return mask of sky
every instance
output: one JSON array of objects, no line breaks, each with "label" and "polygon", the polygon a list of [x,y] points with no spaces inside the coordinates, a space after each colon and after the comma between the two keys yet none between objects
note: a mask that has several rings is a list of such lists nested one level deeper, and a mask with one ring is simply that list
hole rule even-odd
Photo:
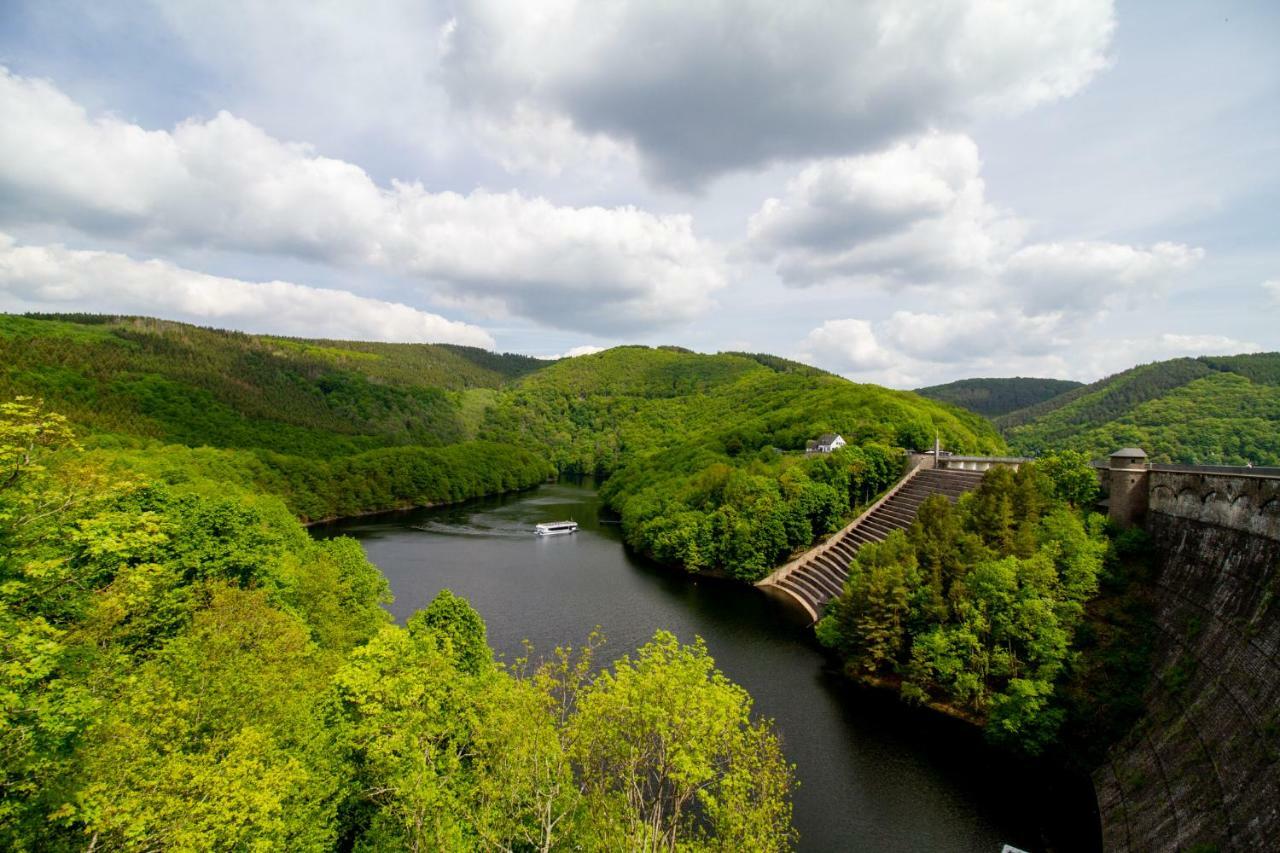
[{"label": "sky", "polygon": [[1109,2],[1105,0],[816,0],[332,2],[0,1],[0,310],[144,314],[244,331],[344,339],[459,343],[546,357],[576,355],[623,343],[674,344],[705,352],[741,350],[793,357],[857,380],[907,388],[976,376],[1044,376],[1090,381],[1139,363],[1179,356],[1280,350],[1280,5],[1272,2]]}]

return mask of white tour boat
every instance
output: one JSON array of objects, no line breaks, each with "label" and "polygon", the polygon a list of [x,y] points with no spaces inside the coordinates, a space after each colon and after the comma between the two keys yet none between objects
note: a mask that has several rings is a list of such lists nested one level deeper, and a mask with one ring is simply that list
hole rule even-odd
[{"label": "white tour boat", "polygon": [[559,521],[555,522],[540,523],[535,526],[535,530],[538,535],[551,535],[575,533],[578,528],[578,524],[573,521]]}]

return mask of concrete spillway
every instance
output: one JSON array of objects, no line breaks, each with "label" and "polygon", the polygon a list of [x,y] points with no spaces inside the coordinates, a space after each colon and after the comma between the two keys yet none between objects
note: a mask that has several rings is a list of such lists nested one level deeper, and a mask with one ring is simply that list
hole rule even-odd
[{"label": "concrete spillway", "polygon": [[830,600],[841,593],[852,561],[861,547],[868,543],[883,541],[893,530],[906,529],[911,525],[921,504],[931,495],[942,495],[953,501],[979,484],[983,475],[977,471],[913,468],[898,484],[851,523],[824,542],[783,566],[758,583],[759,587],[782,594],[802,608],[816,621]]}]

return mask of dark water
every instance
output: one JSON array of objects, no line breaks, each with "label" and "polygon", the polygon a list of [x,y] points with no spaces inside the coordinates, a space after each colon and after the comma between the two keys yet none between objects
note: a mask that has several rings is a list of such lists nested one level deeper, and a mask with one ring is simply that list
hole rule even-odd
[{"label": "dark water", "polygon": [[[788,607],[747,586],[662,569],[635,556],[622,547],[619,527],[601,519],[601,507],[590,484],[561,483],[516,495],[337,523],[314,530],[318,536],[345,534],[356,537],[389,580],[396,599],[391,611],[401,622],[445,587],[467,598],[486,620],[491,645],[509,660],[521,654],[526,638],[544,655],[558,644],[580,644],[594,626],[601,626],[609,639],[602,656],[609,659],[634,650],[662,627],[688,642],[701,635],[720,668],[754,696],[757,712],[775,719],[801,785],[794,798],[794,822],[801,835],[801,851],[1000,851],[1005,842],[1026,850],[1097,848],[1096,812],[1088,784],[1042,768],[1017,763],[987,748],[969,727],[905,706],[878,692],[856,689],[834,672],[803,620]],[[581,530],[575,535],[539,537],[531,533],[535,522],[577,520]]]}]

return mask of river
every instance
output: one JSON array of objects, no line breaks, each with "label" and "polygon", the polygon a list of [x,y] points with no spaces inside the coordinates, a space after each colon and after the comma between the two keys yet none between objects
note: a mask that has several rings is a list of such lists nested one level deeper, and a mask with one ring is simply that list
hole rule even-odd
[{"label": "river", "polygon": [[[521,493],[445,507],[348,520],[312,528],[316,536],[350,535],[360,540],[370,559],[386,574],[396,599],[390,611],[401,622],[445,587],[468,599],[485,619],[491,646],[509,661],[522,654],[524,639],[545,656],[558,644],[581,644],[593,627],[600,626],[608,638],[601,655],[607,660],[635,650],[661,628],[688,642],[701,635],[721,670],[751,693],[757,713],[774,718],[800,783],[793,800],[801,851],[967,851],[999,853],[1005,843],[1027,850],[1087,850],[1099,847],[1096,810],[1087,781],[1012,759],[986,747],[977,733],[961,723],[904,706],[893,697],[852,686],[835,671],[799,614],[756,590],[730,581],[695,577],[648,563],[622,546],[620,528],[606,519],[591,483],[559,482]],[[563,519],[578,521],[578,534],[542,538],[531,534],[534,523]]]}]

